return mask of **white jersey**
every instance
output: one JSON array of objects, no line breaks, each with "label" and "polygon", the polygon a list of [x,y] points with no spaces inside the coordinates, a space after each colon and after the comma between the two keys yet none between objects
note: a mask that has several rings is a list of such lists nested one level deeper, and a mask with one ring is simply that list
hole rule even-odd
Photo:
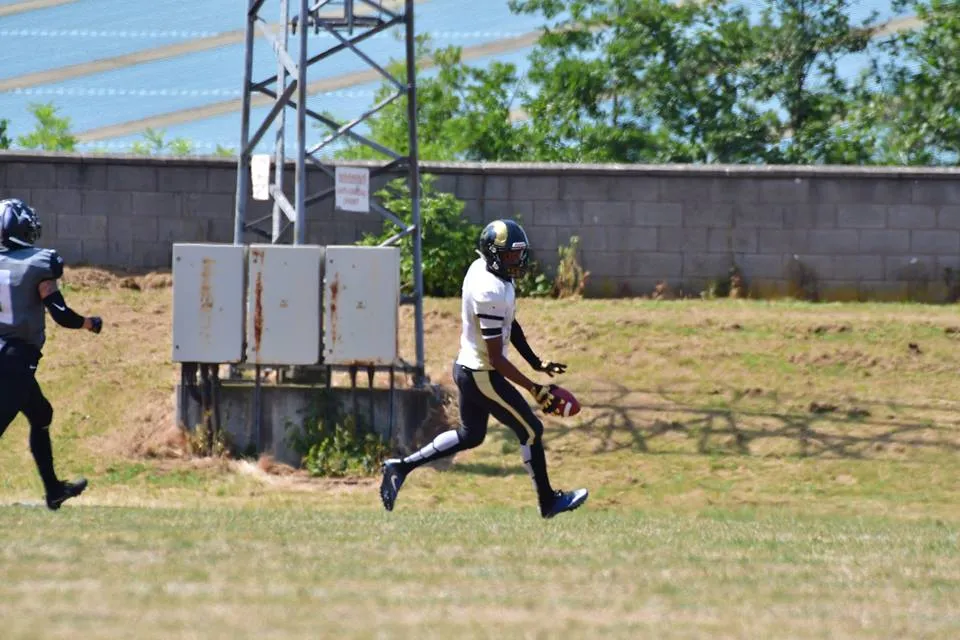
[{"label": "white jersey", "polygon": [[461,347],[456,363],[473,370],[489,370],[493,369],[488,356],[486,340],[502,336],[504,356],[509,348],[511,328],[515,314],[515,288],[513,282],[502,279],[488,271],[484,259],[479,258],[470,266],[464,279],[462,290],[462,322]]}]

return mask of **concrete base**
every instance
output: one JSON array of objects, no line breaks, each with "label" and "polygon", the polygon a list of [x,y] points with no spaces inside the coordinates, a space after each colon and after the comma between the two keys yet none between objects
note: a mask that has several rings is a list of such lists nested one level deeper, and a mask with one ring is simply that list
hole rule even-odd
[{"label": "concrete base", "polygon": [[[248,382],[222,381],[217,394],[219,401],[219,423],[232,449],[243,454],[271,454],[277,461],[296,466],[301,465],[300,454],[292,449],[290,436],[300,431],[304,420],[317,411],[318,404],[326,393],[331,393],[344,415],[357,414],[361,423],[369,425],[398,452],[412,451],[433,436],[425,422],[433,409],[440,405],[440,398],[434,390],[397,389],[392,392],[387,389],[344,389],[282,384],[263,384],[260,393],[260,430],[256,431],[254,385]],[[192,430],[203,422],[200,399],[197,394],[183,393],[180,384],[176,390],[177,415],[182,427]]]}]

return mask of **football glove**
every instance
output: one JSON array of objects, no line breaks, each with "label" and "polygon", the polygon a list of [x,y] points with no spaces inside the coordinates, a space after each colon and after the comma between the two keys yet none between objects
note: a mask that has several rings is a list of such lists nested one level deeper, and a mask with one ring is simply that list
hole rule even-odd
[{"label": "football glove", "polygon": [[554,395],[553,391],[556,389],[556,385],[551,384],[546,386],[542,385],[534,385],[531,392],[541,409],[545,414],[555,414],[559,411],[562,401]]},{"label": "football glove", "polygon": [[567,364],[547,360],[545,361],[541,361],[536,370],[537,371],[545,373],[552,378],[556,374],[564,374],[567,367]]},{"label": "football glove", "polygon": [[90,317],[91,322],[91,326],[90,331],[96,334],[100,333],[102,329],[102,320],[99,316]]}]

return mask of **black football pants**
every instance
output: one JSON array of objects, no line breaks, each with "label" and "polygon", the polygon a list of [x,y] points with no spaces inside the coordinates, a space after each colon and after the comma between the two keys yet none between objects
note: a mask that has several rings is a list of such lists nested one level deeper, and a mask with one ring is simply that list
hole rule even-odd
[{"label": "black football pants", "polygon": [[59,483],[54,470],[49,428],[52,422],[53,408],[44,395],[36,378],[33,366],[16,356],[0,355],[0,437],[21,411],[30,423],[30,447],[47,492],[51,491]]},{"label": "black football pants", "polygon": [[453,372],[459,391],[460,427],[440,434],[430,443],[400,461],[401,469],[407,473],[422,465],[453,454],[479,446],[485,439],[489,420],[491,416],[510,428],[520,440],[522,462],[533,482],[542,509],[553,501],[554,495],[548,476],[546,460],[542,442],[543,425],[517,389],[498,372],[485,370],[477,371],[455,364]]}]

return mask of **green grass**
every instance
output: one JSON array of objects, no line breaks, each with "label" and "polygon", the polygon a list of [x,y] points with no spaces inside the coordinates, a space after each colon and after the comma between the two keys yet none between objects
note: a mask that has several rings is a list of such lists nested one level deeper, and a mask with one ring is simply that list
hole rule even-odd
[{"label": "green grass", "polygon": [[956,528],[936,521],[834,516],[812,518],[777,510],[707,509],[700,512],[590,510],[544,524],[527,511],[479,506],[461,510],[402,510],[390,515],[370,509],[259,508],[252,504],[243,508],[74,508],[58,514],[55,528],[46,512],[20,508],[2,509],[4,581],[0,582],[0,613],[7,637],[41,638],[298,637],[677,637],[955,637],[959,631],[960,563]]},{"label": "green grass", "polygon": [[[589,486],[592,496],[583,509],[547,522],[537,517],[532,488],[510,433],[494,424],[483,447],[458,457],[448,471],[422,470],[408,478],[393,514],[381,511],[374,478],[334,481],[264,476],[237,462],[143,456],[169,426],[175,369],[169,362],[170,291],[87,287],[80,281],[68,293],[72,306],[105,315],[107,326],[100,338],[53,328],[39,376],[57,410],[53,432],[58,467],[63,476],[88,475],[92,488],[55,514],[33,505],[41,495],[21,419],[0,439],[0,567],[0,619],[3,638],[491,637],[952,638],[960,634],[960,474],[956,375],[960,367],[956,307],[728,301],[521,301],[521,319],[536,351],[571,365],[562,381],[586,406],[575,420],[547,419],[548,461],[556,487]],[[458,334],[458,300],[428,300],[428,372],[436,382],[447,383]]]}]

